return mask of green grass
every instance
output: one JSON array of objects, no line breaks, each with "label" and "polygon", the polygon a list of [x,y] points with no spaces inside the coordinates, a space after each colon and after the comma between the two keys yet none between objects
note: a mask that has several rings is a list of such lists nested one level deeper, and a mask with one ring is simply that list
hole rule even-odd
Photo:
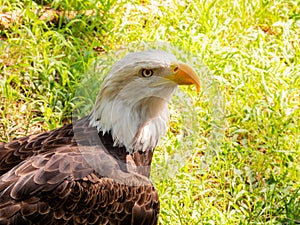
[{"label": "green grass", "polygon": [[[280,0],[276,1],[258,0],[251,1],[241,0],[207,0],[190,3],[183,1],[150,1],[128,2],[124,0],[116,1],[43,1],[50,6],[60,11],[81,10],[73,19],[59,17],[56,22],[41,21],[32,9],[40,9],[42,4],[31,1],[0,1],[2,13],[17,10],[22,11],[22,19],[11,24],[9,28],[2,28],[0,32],[0,141],[4,142],[31,133],[52,129],[70,121],[77,97],[76,91],[97,57],[102,57],[104,51],[113,51],[127,46],[132,43],[161,41],[170,43],[189,53],[197,71],[202,71],[201,65],[206,65],[208,73],[200,74],[203,85],[200,95],[185,87],[186,94],[179,93],[170,107],[172,112],[169,131],[156,150],[153,167],[153,180],[160,194],[161,204],[160,224],[300,224],[300,3],[296,0]],[[95,9],[95,14],[91,16],[84,15],[84,10]]]}]

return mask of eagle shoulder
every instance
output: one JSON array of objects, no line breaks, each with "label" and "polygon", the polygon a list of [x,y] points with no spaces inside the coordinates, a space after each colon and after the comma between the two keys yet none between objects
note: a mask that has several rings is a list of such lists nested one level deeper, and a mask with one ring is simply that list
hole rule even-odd
[{"label": "eagle shoulder", "polygon": [[[102,141],[106,145],[107,149],[100,145],[82,145],[75,143],[70,134],[70,128],[64,127],[61,134],[59,130],[34,136],[26,137],[5,145],[2,156],[1,161],[6,163],[2,170],[4,172],[0,178],[0,224],[108,224],[127,224],[156,225],[159,211],[159,201],[157,192],[147,177],[126,167],[126,156],[120,154],[124,149],[116,155],[110,154],[111,148],[109,139],[103,136]],[[94,131],[84,128],[90,136]],[[67,132],[63,137],[62,132]],[[92,158],[94,161],[87,160]]]}]

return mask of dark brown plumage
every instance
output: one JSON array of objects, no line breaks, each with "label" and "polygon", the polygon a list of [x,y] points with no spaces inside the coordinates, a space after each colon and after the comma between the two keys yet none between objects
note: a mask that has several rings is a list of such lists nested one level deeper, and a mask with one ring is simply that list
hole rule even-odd
[{"label": "dark brown plumage", "polygon": [[151,162],[154,149],[161,135],[165,134],[167,121],[169,116],[168,103],[179,85],[186,85],[195,84],[199,91],[200,83],[194,71],[185,64],[176,62],[176,58],[170,53],[154,50],[129,54],[125,58],[115,64],[103,82],[94,107],[90,115],[78,121],[52,131],[20,138],[5,144],[0,144],[0,224],[39,224],[43,225],[52,224],[84,224],[113,225],[157,225],[159,210],[159,201],[157,192],[149,179]]},{"label": "dark brown plumage", "polygon": [[[1,173],[0,182],[0,224],[138,224],[156,224],[159,207],[158,195],[152,184],[145,179],[140,180],[143,176],[130,171],[125,166],[127,156],[135,163],[145,165],[145,168],[149,168],[152,156],[137,151],[132,158],[127,152],[125,148],[112,147],[111,135],[99,133],[95,127],[90,127],[87,117],[73,124],[49,132],[25,137],[0,146],[0,169]],[[116,182],[111,178],[106,178],[97,173],[85,159],[83,155],[93,157],[102,165],[107,164],[107,166],[118,163],[119,167],[101,169],[117,174],[121,172],[127,175],[126,182]],[[74,139],[74,128],[79,135]],[[99,147],[99,137],[104,147]],[[112,158],[104,157],[111,154]],[[141,185],[135,185],[136,181]]]}]

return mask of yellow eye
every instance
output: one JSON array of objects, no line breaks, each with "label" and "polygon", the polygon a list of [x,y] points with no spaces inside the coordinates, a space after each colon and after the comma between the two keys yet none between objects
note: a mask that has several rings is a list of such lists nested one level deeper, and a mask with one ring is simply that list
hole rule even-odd
[{"label": "yellow eye", "polygon": [[149,77],[153,75],[153,70],[149,69],[143,69],[142,72],[142,76],[145,77]]}]

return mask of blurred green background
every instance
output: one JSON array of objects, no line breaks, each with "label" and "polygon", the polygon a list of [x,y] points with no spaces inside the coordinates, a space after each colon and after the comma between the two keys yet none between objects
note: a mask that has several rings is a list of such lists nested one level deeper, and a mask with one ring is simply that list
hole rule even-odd
[{"label": "blurred green background", "polygon": [[[53,129],[71,121],[73,110],[76,106],[76,91],[98,58],[105,65],[104,55],[135,43],[166,42],[183,50],[192,61],[203,82],[203,88],[199,96],[192,88],[184,88],[185,92],[175,96],[170,108],[172,114],[168,133],[156,150],[153,165],[153,181],[159,192],[161,201],[160,224],[300,224],[300,36],[300,2],[296,0],[210,0],[194,2],[169,0],[165,1],[110,1],[106,0],[56,1],[0,1],[0,143],[32,133]],[[185,163],[176,166],[175,160]],[[206,70],[201,70],[200,65],[206,65]]]}]

